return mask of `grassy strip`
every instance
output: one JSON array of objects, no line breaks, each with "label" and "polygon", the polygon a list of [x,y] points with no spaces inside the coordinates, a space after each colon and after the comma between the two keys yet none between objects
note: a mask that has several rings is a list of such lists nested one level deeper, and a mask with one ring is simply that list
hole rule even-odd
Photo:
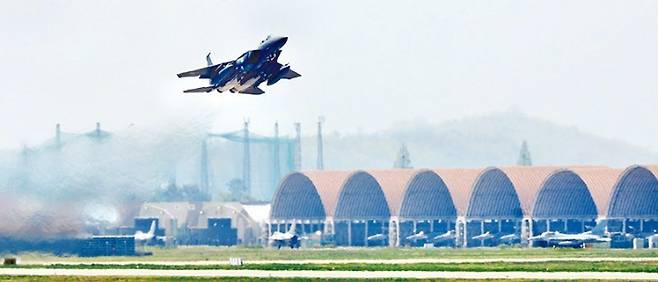
[{"label": "grassy strip", "polygon": [[[292,278],[235,278],[231,277],[213,278],[176,277],[116,277],[112,276],[100,277],[55,276],[0,276],[0,281],[38,281],[69,282],[67,281],[78,282],[86,281],[93,282],[117,281],[120,282],[149,282],[156,281],[161,282],[200,281],[220,281],[241,282],[252,281],[267,282],[271,281],[284,282],[300,282],[323,281],[386,281],[419,281],[423,282],[436,281],[463,281],[486,282],[504,282],[535,281],[537,280],[508,279],[504,280],[491,279],[483,280],[461,279],[386,279],[379,280],[367,279],[344,279]],[[540,280],[543,281],[561,281],[559,280]],[[573,281],[591,281],[589,280],[570,280]]]},{"label": "grassy strip", "polygon": [[69,257],[60,257],[37,253],[26,253],[18,255],[25,261],[47,261],[87,262],[120,261],[190,261],[213,260],[227,260],[231,257],[238,257],[248,260],[289,260],[322,259],[338,260],[351,259],[391,259],[424,258],[464,259],[471,258],[511,258],[570,257],[658,257],[658,250],[627,250],[602,248],[582,249],[562,249],[520,248],[516,247],[483,249],[478,248],[468,249],[432,249],[410,248],[310,248],[295,250],[285,249],[279,250],[267,248],[221,247],[184,247],[173,249],[149,248],[148,250],[153,252],[153,256],[139,257],[99,257],[91,258]]},{"label": "grassy strip", "polygon": [[46,266],[32,265],[20,265],[16,267],[31,268],[74,269],[147,269],[170,270],[197,270],[220,269],[275,270],[273,271],[288,270],[362,271],[470,271],[474,272],[495,271],[503,272],[512,271],[543,272],[637,272],[658,273],[658,262],[537,262],[519,263],[495,262],[493,263],[456,263],[442,264],[428,263],[406,264],[364,264],[360,263],[346,264],[247,264],[243,266],[217,265],[174,265],[140,264],[115,265],[103,264],[92,264],[70,265],[55,264]]}]

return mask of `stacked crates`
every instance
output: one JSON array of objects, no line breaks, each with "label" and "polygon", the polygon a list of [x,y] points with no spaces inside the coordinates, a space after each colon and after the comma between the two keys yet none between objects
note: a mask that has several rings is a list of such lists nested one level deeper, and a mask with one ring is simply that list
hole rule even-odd
[{"label": "stacked crates", "polygon": [[231,228],[231,218],[208,218],[207,236],[208,240],[208,245],[225,246],[232,246],[237,244],[237,228]]},{"label": "stacked crates", "polygon": [[135,256],[135,241],[133,236],[97,236],[82,242],[80,256],[84,257],[107,256]]}]

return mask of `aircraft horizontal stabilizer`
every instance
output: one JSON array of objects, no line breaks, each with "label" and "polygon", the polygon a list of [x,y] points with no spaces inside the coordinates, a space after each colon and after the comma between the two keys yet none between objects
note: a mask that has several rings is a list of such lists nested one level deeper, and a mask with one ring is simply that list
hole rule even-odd
[{"label": "aircraft horizontal stabilizer", "polygon": [[287,79],[291,79],[302,76],[300,74],[296,72],[291,69],[290,69],[281,77]]},{"label": "aircraft horizontal stabilizer", "polygon": [[212,67],[206,67],[200,69],[189,71],[177,74],[177,75],[179,78],[186,77],[197,77],[207,73],[210,72],[210,71]]},{"label": "aircraft horizontal stabilizer", "polygon": [[254,86],[247,88],[239,92],[240,93],[244,94],[248,94],[257,95],[264,94],[265,92],[259,88]]},{"label": "aircraft horizontal stabilizer", "polygon": [[213,86],[206,86],[208,87],[203,87],[192,89],[185,90],[182,92],[187,93],[208,93],[215,89],[214,88]]}]

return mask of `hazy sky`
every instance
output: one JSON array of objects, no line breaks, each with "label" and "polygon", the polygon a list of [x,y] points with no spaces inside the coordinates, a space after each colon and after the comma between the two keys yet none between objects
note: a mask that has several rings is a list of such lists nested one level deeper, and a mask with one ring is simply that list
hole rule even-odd
[{"label": "hazy sky", "polygon": [[[345,132],[379,130],[405,120],[424,119],[433,122],[515,108],[542,119],[574,126],[605,137],[616,138],[658,150],[658,1],[275,1],[0,1],[0,148],[18,147],[21,143],[36,144],[51,136],[58,121],[66,131],[89,131],[98,120],[109,130],[121,130],[132,124],[146,124],[177,117],[216,114],[215,130],[238,130],[244,117],[250,117],[255,130],[270,134],[274,119],[281,121],[282,131],[291,132],[293,121],[301,121],[308,133],[319,115],[326,116],[328,130]],[[183,89],[205,86],[205,81],[177,78],[174,74],[204,66],[204,55],[211,50],[216,62],[234,59],[246,50],[253,49],[268,34],[290,36],[280,60],[304,76],[263,88],[267,93],[261,96],[182,94]]]}]

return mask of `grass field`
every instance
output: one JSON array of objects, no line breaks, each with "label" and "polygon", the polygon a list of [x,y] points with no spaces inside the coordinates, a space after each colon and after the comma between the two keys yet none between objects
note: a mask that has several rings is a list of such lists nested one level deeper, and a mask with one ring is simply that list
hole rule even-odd
[{"label": "grass field", "polygon": [[240,257],[246,261],[253,260],[291,260],[324,259],[338,260],[353,259],[403,259],[436,258],[445,259],[452,258],[456,259],[477,258],[550,258],[599,257],[658,257],[658,250],[640,250],[595,248],[587,249],[567,249],[519,248],[515,247],[505,248],[440,249],[404,248],[327,248],[317,249],[313,248],[296,250],[286,249],[277,250],[268,248],[220,247],[182,247],[174,249],[152,248],[147,250],[153,252],[153,256],[129,257],[99,257],[89,258],[58,256],[36,253],[26,253],[18,254],[19,258],[24,262],[36,261],[41,262],[93,262],[116,261],[189,261],[226,260],[231,257]]},{"label": "grass field", "polygon": [[[271,281],[286,282],[299,282],[322,281],[360,281],[364,280],[369,281],[419,281],[423,282],[434,281],[463,281],[486,282],[499,282],[503,281],[507,282],[534,281],[537,280],[492,280],[452,279],[448,280],[442,279],[423,280],[411,279],[400,279],[378,280],[364,279],[360,280],[348,279],[318,279],[288,278],[284,279],[270,278],[183,278],[179,278],[155,277],[151,278],[131,277],[84,277],[62,276],[0,276],[0,281],[40,281],[66,282],[70,281],[77,282],[87,281],[92,282],[119,281],[117,282],[148,282],[159,281],[166,282],[197,281],[201,282],[210,281],[222,281],[239,282],[252,281],[267,282]],[[541,280],[544,281],[554,281],[552,280]],[[579,280],[570,280],[573,281],[581,281]]]},{"label": "grass field", "polygon": [[641,272],[658,273],[658,262],[539,262],[523,263],[495,262],[493,263],[425,263],[403,264],[365,264],[361,263],[339,264],[287,264],[283,263],[269,264],[248,264],[241,266],[219,265],[175,265],[153,264],[128,264],[124,265],[92,264],[65,265],[57,264],[45,266],[29,265],[16,266],[27,268],[82,269],[148,269],[171,270],[239,269],[260,270],[293,270],[336,271],[471,271],[475,272],[494,271],[551,272]]}]

